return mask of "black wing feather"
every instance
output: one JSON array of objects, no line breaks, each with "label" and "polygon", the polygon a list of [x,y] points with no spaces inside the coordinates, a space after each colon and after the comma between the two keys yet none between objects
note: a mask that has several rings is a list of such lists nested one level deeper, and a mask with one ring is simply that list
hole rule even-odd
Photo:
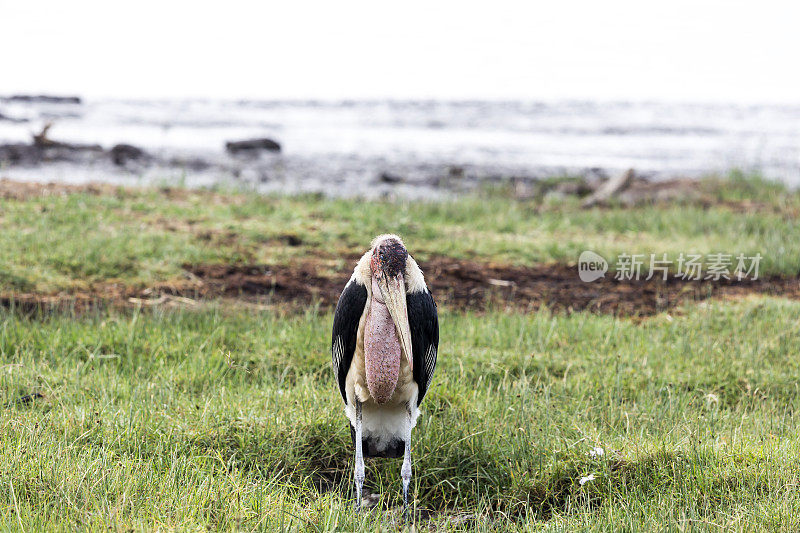
[{"label": "black wing feather", "polygon": [[426,394],[435,370],[437,358],[439,337],[438,316],[435,302],[429,290],[425,289],[423,291],[407,295],[407,305],[413,355],[413,377],[419,388],[417,404],[419,405]]},{"label": "black wing feather", "polygon": [[343,400],[347,402],[345,386],[346,377],[349,370],[356,347],[358,327],[367,299],[367,292],[366,287],[351,279],[346,286],[340,297],[335,311],[332,335],[332,344],[331,348],[333,368]]}]

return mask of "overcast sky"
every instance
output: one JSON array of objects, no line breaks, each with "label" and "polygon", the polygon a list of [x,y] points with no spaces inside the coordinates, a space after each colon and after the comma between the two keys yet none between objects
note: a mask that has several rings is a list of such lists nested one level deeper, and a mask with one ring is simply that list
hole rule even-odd
[{"label": "overcast sky", "polygon": [[662,3],[642,0],[492,1],[407,0],[402,2],[311,0],[201,2],[197,0],[140,0],[134,3],[105,0],[0,0],[0,94],[19,92],[75,93],[91,97],[359,98],[493,98],[553,99],[562,98],[800,103],[800,2],[673,0]]}]

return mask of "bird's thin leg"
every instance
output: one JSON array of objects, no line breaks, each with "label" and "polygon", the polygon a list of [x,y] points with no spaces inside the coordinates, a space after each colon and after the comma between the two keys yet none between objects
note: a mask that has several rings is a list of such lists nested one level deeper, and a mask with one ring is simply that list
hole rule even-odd
[{"label": "bird's thin leg", "polygon": [[354,476],[357,496],[356,503],[356,510],[360,512],[362,501],[362,492],[365,475],[365,470],[362,446],[362,404],[356,397],[355,401],[356,411],[355,438],[355,459]]},{"label": "bird's thin leg", "polygon": [[408,491],[412,474],[411,455],[411,447],[410,443],[411,437],[411,426],[412,422],[411,417],[411,407],[409,403],[407,406],[407,422],[406,426],[404,458],[401,470],[401,474],[403,486],[403,497],[404,505],[403,512],[406,519],[408,515]]}]

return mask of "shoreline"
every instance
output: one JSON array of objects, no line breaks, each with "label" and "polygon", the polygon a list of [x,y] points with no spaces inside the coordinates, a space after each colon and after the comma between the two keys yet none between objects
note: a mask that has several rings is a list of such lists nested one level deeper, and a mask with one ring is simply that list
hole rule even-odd
[{"label": "shoreline", "polygon": [[371,102],[315,103],[311,102],[123,101],[39,100],[33,95],[29,101],[0,101],[0,155],[0,176],[30,180],[105,181],[123,184],[184,184],[190,186],[246,187],[266,193],[358,194],[375,198],[390,194],[420,199],[434,195],[458,194],[513,180],[528,183],[568,176],[590,180],[612,177],[631,167],[652,181],[720,175],[735,167],[795,186],[800,184],[800,138],[793,120],[796,113],[769,107],[721,107],[663,103],[621,104],[582,102],[525,103],[501,102]]}]

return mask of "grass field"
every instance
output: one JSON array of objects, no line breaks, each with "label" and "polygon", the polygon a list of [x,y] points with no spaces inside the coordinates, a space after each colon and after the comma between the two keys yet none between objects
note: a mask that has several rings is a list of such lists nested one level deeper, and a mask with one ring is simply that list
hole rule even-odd
[{"label": "grass field", "polygon": [[795,275],[800,271],[800,194],[754,178],[739,178],[719,183],[710,180],[699,185],[714,206],[691,202],[633,209],[619,208],[581,210],[577,199],[513,201],[501,191],[448,202],[402,202],[323,199],[317,196],[282,198],[239,193],[221,194],[204,192],[112,189],[104,194],[33,195],[21,199],[0,199],[0,290],[43,292],[84,288],[91,283],[112,279],[138,284],[180,277],[183,264],[217,262],[284,263],[299,259],[319,261],[331,270],[350,270],[352,261],[341,258],[363,251],[374,236],[390,230],[403,236],[420,262],[433,255],[522,264],[575,262],[580,251],[590,249],[610,258],[620,253],[707,253],[720,251],[764,254],[762,272]]},{"label": "grass field", "polygon": [[[413,437],[416,526],[417,530],[650,531],[678,530],[793,531],[800,529],[800,393],[798,389],[800,302],[776,297],[750,297],[692,302],[646,318],[619,315],[440,308],[441,340],[438,370]],[[13,307],[0,309],[0,529],[5,530],[377,530],[401,528],[399,460],[372,460],[367,464],[367,488],[382,498],[375,510],[358,515],[351,509],[352,462],[349,432],[330,367],[331,308],[244,307],[227,298],[192,306],[23,312]],[[317,260],[335,272],[352,269],[351,255],[365,248],[376,232],[399,231],[422,264],[433,254],[519,264],[574,262],[579,251],[587,247],[603,253],[706,251],[761,252],[765,273],[795,276],[800,269],[799,194],[740,178],[723,187],[711,181],[700,184],[718,203],[581,210],[576,202],[516,201],[501,194],[421,205],[179,191],[81,192],[0,200],[1,223],[0,287],[6,294],[67,292],[110,280],[139,285],[180,277],[183,264]]]}]

